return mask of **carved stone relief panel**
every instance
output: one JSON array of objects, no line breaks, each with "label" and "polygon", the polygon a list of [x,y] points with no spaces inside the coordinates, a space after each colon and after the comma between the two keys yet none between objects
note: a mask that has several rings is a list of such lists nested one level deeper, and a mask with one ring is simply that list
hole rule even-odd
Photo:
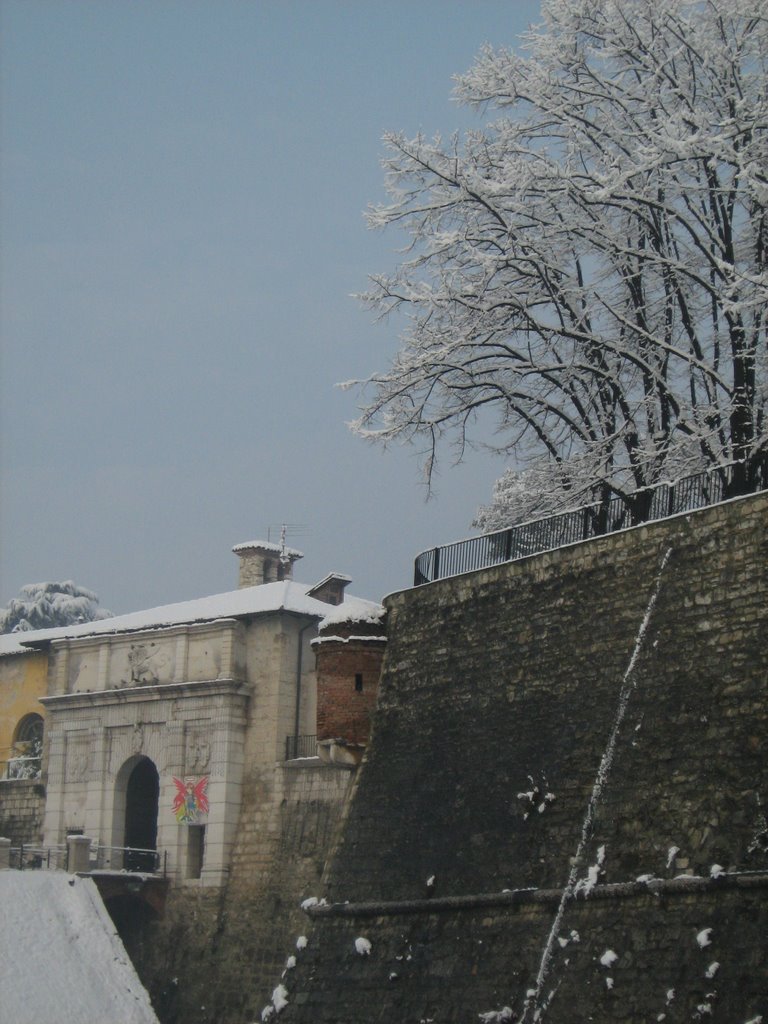
[{"label": "carved stone relief panel", "polygon": [[91,746],[89,732],[81,731],[67,734],[65,750],[65,778],[67,782],[79,782],[87,780],[89,771]]},{"label": "carved stone relief panel", "polygon": [[208,771],[210,766],[212,750],[211,741],[212,724],[209,720],[204,722],[189,723],[186,727],[185,771],[189,774],[195,774],[200,775]]},{"label": "carved stone relief panel", "polygon": [[122,652],[122,671],[116,685],[126,687],[152,686],[157,684],[163,678],[168,678],[168,653],[154,641],[137,641],[130,644],[128,648]]},{"label": "carved stone relief panel", "polygon": [[130,751],[132,755],[143,754],[145,739],[145,727],[143,722],[137,721],[133,726],[130,737]]}]

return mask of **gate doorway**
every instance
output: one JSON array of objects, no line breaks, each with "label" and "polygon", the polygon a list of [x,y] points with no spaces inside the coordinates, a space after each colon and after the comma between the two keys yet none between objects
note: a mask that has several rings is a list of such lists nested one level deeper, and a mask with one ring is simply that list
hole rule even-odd
[{"label": "gate doorway", "polygon": [[128,871],[154,872],[157,866],[156,861],[157,835],[157,829],[159,794],[159,776],[154,764],[149,758],[144,757],[135,764],[127,780],[125,802],[125,819],[124,844],[127,848],[124,865]]}]

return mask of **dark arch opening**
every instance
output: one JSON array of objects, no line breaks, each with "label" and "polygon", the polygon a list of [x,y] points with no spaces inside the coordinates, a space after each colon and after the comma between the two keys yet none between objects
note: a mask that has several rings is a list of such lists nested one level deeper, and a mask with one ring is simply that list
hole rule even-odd
[{"label": "dark arch opening", "polygon": [[159,776],[154,764],[147,758],[143,758],[135,765],[128,778],[126,792],[125,819],[125,846],[129,848],[125,857],[125,866],[127,870],[153,872],[156,868],[156,856],[153,852],[157,847],[157,827],[159,792]]}]

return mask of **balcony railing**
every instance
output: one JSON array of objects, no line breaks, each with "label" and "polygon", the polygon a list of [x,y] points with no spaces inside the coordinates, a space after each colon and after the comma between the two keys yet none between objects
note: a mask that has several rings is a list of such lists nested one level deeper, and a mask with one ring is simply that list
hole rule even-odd
[{"label": "balcony railing", "polygon": [[317,756],[317,735],[290,735],[286,737],[285,750],[285,760],[292,760],[302,758],[312,758]]},{"label": "balcony railing", "polygon": [[144,873],[153,874],[166,873],[167,852],[163,852],[153,849],[109,846],[98,844],[94,844],[91,849],[90,856],[90,870],[118,871],[128,873]]},{"label": "balcony railing", "polygon": [[[167,872],[167,852],[154,849],[109,846],[93,843],[87,856],[87,864],[81,865],[84,871],[112,871],[124,874],[161,874],[165,876]],[[9,867],[18,870],[60,870],[69,871],[71,867],[68,843],[51,846],[44,846],[33,844],[23,844],[9,847]]]},{"label": "balcony railing", "polygon": [[17,756],[9,758],[5,761],[0,763],[0,778],[8,780],[34,780],[40,778],[42,760],[40,756]]},{"label": "balcony railing", "polygon": [[557,515],[517,525],[507,529],[427,550],[418,555],[415,561],[414,586],[511,561],[677,514],[710,506],[739,495],[759,492],[768,488],[768,457],[750,464],[749,470],[737,463],[638,491],[626,498],[618,497]]},{"label": "balcony railing", "polygon": [[45,869],[49,870],[58,869],[67,870],[67,844],[46,847],[34,844],[21,844],[17,846],[11,846],[9,853],[9,867],[19,870]]}]

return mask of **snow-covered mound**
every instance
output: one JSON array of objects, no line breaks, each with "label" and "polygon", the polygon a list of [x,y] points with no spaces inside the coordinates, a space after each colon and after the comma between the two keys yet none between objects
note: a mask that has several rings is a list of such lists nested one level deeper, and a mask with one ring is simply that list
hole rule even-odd
[{"label": "snow-covered mound", "polygon": [[122,945],[93,880],[59,872],[0,870],[0,1018],[10,1024],[58,1024],[67,1019],[83,1024],[158,1024],[151,1003]]}]

